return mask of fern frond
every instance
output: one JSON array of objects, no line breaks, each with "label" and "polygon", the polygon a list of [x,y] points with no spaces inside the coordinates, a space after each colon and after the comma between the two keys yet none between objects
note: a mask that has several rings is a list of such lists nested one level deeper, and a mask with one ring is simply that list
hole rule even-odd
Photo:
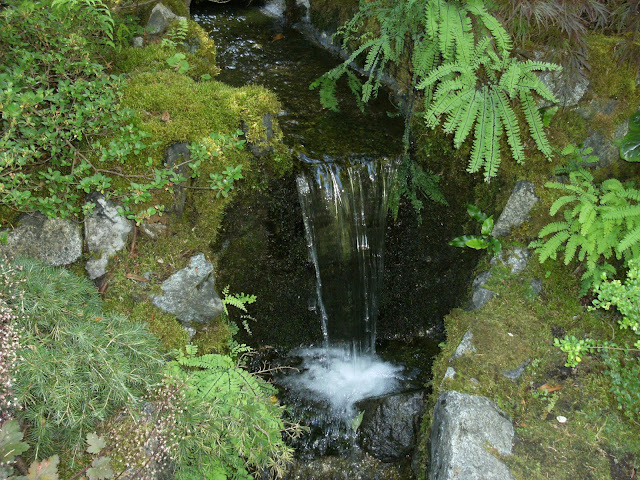
[{"label": "fern frond", "polygon": [[543,123],[532,95],[528,91],[521,90],[520,93],[521,104],[525,115],[526,120],[529,126],[530,132],[538,148],[549,160],[551,159],[552,151],[545,134]]},{"label": "fern frond", "polygon": [[423,89],[443,79],[453,75],[457,73],[462,74],[469,74],[467,66],[463,66],[453,63],[447,63],[440,66],[429,74],[426,78],[417,84],[417,89]]},{"label": "fern frond", "polygon": [[470,173],[475,173],[482,167],[486,150],[485,143],[487,142],[489,117],[490,115],[490,105],[488,91],[488,87],[484,86],[482,89],[480,106],[476,123],[476,126],[474,134],[474,143],[472,149],[470,162],[467,171]]},{"label": "fern frond", "polygon": [[481,103],[482,94],[475,89],[469,91],[470,97],[465,102],[461,108],[461,117],[458,128],[456,131],[454,138],[454,145],[457,149],[460,147],[470,132],[476,119]]},{"label": "fern frond", "polygon": [[557,98],[553,93],[534,73],[524,73],[521,77],[518,83],[518,88],[521,90],[531,91],[532,90],[536,92],[540,96],[546,100],[557,104],[558,100]]},{"label": "fern frond", "polygon": [[568,222],[553,222],[546,225],[542,228],[538,234],[539,238],[543,238],[548,235],[552,233],[556,233],[560,231],[568,230],[569,226]]},{"label": "fern frond", "polygon": [[441,54],[445,63],[454,60],[455,46],[455,37],[453,32],[456,27],[455,23],[458,18],[458,8],[454,5],[444,2],[443,1],[440,14],[441,20],[441,24],[439,27],[439,32],[438,41]]},{"label": "fern frond", "polygon": [[621,219],[632,218],[640,221],[640,205],[635,205],[631,206],[624,206],[611,210],[607,211],[603,216],[605,220]]},{"label": "fern frond", "polygon": [[496,176],[500,161],[500,138],[502,135],[502,126],[499,113],[496,109],[495,101],[495,97],[489,89],[487,96],[489,101],[488,134],[487,140],[485,146],[485,160],[484,164],[485,172],[485,181],[489,181],[492,177]]},{"label": "fern frond", "polygon": [[517,163],[524,163],[524,149],[520,137],[520,130],[518,121],[515,113],[508,99],[502,92],[498,92],[494,90],[492,93],[496,105],[507,136],[507,140],[513,156]]},{"label": "fern frond", "polygon": [[471,63],[473,69],[477,69],[479,66],[482,59],[486,57],[486,53],[491,44],[491,41],[489,37],[484,37],[479,40],[474,49],[473,55],[472,55],[470,63]]},{"label": "fern frond", "polygon": [[438,55],[438,50],[437,43],[423,39],[419,40],[416,40],[414,48],[413,63],[414,73],[417,78],[423,78],[434,69]]},{"label": "fern frond", "polygon": [[568,240],[565,246],[564,264],[567,265],[571,262],[575,255],[578,247],[584,242],[584,236],[577,234],[573,234]]},{"label": "fern frond", "polygon": [[513,98],[516,92],[516,89],[522,73],[520,68],[521,63],[514,59],[509,63],[508,69],[502,74],[499,82],[499,86],[505,90],[509,98]]},{"label": "fern frond", "polygon": [[442,8],[442,4],[441,0],[435,0],[427,3],[425,10],[425,14],[424,21],[426,34],[432,39],[436,39],[438,37],[438,33],[440,21],[440,13]]},{"label": "fern frond", "polygon": [[583,203],[582,208],[578,217],[578,221],[581,225],[580,232],[584,237],[591,233],[591,230],[593,226],[597,216],[597,211],[591,204],[587,203]]},{"label": "fern frond", "polygon": [[[474,101],[476,90],[474,89],[469,89],[461,96],[460,100],[462,107],[454,109],[454,112],[450,116],[444,125],[443,128],[446,133],[453,133],[454,131],[459,132],[462,126],[460,122],[467,121],[469,109]],[[467,135],[470,130],[471,126],[469,126],[469,130],[467,130]],[[465,124],[464,128],[467,128]],[[471,124],[473,122],[472,118]]]},{"label": "fern frond", "polygon": [[560,231],[547,241],[542,247],[538,249],[539,259],[541,263],[550,258],[554,259],[557,257],[557,253],[560,249],[562,245],[570,236],[569,232],[565,231]]},{"label": "fern frond", "polygon": [[427,125],[433,128],[439,123],[439,118],[442,114],[450,112],[453,108],[459,107],[461,103],[461,99],[465,97],[466,91],[462,91],[455,94],[445,95],[434,101],[432,106],[426,111],[424,115]]},{"label": "fern frond", "polygon": [[573,195],[567,195],[559,198],[555,200],[550,209],[549,214],[550,216],[554,216],[561,208],[567,204],[578,200],[578,197]]},{"label": "fern frond", "polygon": [[511,37],[499,21],[492,15],[488,12],[482,0],[467,0],[466,5],[467,10],[477,16],[491,34],[494,39],[496,45],[501,52],[510,52],[512,49],[512,44]]},{"label": "fern frond", "polygon": [[640,241],[640,225],[630,232],[624,236],[624,237],[621,241],[616,248],[616,252],[620,255],[624,253],[627,250],[635,246],[637,246]]}]

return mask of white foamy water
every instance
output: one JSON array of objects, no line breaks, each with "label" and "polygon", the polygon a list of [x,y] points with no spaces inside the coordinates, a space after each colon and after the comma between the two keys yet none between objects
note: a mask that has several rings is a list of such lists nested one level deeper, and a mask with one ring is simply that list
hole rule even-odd
[{"label": "white foamy water", "polygon": [[290,374],[280,382],[290,388],[294,389],[304,398],[314,401],[326,401],[333,413],[347,418],[353,415],[355,403],[363,399],[392,393],[400,387],[401,375],[403,368],[381,360],[377,357],[369,355],[353,358],[344,350],[337,348],[303,348],[292,353],[304,359],[299,373]]},{"label": "white foamy water", "polygon": [[271,0],[266,3],[260,10],[267,15],[278,18],[283,16],[286,8],[285,0]]}]

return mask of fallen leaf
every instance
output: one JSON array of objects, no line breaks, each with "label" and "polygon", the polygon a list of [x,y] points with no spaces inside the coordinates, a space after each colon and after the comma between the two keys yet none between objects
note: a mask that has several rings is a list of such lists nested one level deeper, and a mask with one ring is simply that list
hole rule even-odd
[{"label": "fallen leaf", "polygon": [[127,273],[126,275],[125,273],[125,278],[132,280],[143,282],[148,282],[148,279],[145,278],[141,276],[135,274]]},{"label": "fallen leaf", "polygon": [[564,387],[562,385],[558,385],[554,386],[546,384],[539,386],[538,390],[546,392],[547,394],[555,392],[560,390]]},{"label": "fallen leaf", "polygon": [[165,110],[162,115],[161,118],[162,121],[167,122],[171,121],[171,118],[169,113],[168,110]]},{"label": "fallen leaf", "polygon": [[280,33],[273,36],[272,41],[278,41],[284,39],[284,35],[281,33]]}]

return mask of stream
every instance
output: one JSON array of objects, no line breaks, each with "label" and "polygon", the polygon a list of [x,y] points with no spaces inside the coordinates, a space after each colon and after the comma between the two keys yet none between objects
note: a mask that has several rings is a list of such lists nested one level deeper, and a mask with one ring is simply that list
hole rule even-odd
[{"label": "stream", "polygon": [[386,204],[396,159],[400,153],[404,121],[388,114],[396,112],[386,90],[362,112],[346,87],[338,87],[340,113],[322,109],[317,92],[309,90],[309,84],[341,61],[304,37],[301,33],[256,7],[206,3],[191,8],[194,19],[209,32],[217,46],[219,80],[235,86],[258,84],[275,91],[284,108],[277,117],[287,145],[301,156],[293,175],[271,181],[267,189],[240,193],[232,208],[228,208],[219,238],[213,249],[217,256],[220,285],[231,285],[231,289],[258,295],[251,336],[239,331],[238,339],[259,349],[256,366],[266,363],[276,367],[295,368],[296,373],[278,374],[273,377],[280,390],[279,400],[288,406],[294,421],[301,421],[311,432],[294,442],[298,459],[286,480],[340,479],[385,480],[413,478],[410,457],[401,455],[400,463],[381,463],[359,449],[360,402],[377,396],[418,390],[429,381],[431,361],[443,339],[442,317],[459,303],[475,258],[443,246],[452,236],[446,208],[434,206],[424,213],[425,221],[420,226],[412,209],[405,204],[395,222],[390,218]]}]

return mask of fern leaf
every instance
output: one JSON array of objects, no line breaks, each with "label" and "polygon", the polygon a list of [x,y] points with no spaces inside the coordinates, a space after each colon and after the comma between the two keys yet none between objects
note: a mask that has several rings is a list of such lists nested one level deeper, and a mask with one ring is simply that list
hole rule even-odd
[{"label": "fern leaf", "polygon": [[486,150],[485,145],[487,141],[490,104],[489,100],[488,87],[483,86],[480,101],[480,106],[478,114],[474,136],[474,142],[471,154],[470,164],[466,170],[470,173],[475,173],[480,169],[483,163]]},{"label": "fern leaf", "polygon": [[424,115],[427,125],[433,128],[439,123],[439,117],[443,114],[449,112],[455,108],[459,108],[461,104],[461,99],[465,97],[466,90],[455,94],[443,96],[433,102],[433,104]]},{"label": "fern leaf", "polygon": [[491,34],[494,39],[496,45],[501,52],[509,52],[512,48],[512,44],[511,37],[499,21],[492,15],[488,12],[482,0],[467,0],[466,5],[467,10],[477,16]]},{"label": "fern leaf", "polygon": [[502,134],[502,127],[499,113],[496,108],[495,97],[489,89],[486,98],[489,102],[488,117],[488,128],[487,139],[485,145],[485,160],[484,164],[485,170],[485,181],[489,181],[491,177],[496,176],[500,161],[500,138]]},{"label": "fern leaf", "polygon": [[519,62],[514,59],[510,63],[506,71],[502,75],[499,82],[500,87],[504,89],[509,97],[509,98],[513,98],[516,92],[516,90],[521,74],[520,62]]},{"label": "fern leaf", "polygon": [[616,251],[620,256],[627,250],[637,245],[640,241],[640,225],[626,235],[616,247]]},{"label": "fern leaf", "polygon": [[532,60],[527,60],[521,64],[523,73],[532,73],[536,71],[557,71],[562,70],[562,67],[558,65],[552,63],[536,61]]},{"label": "fern leaf", "polygon": [[611,179],[607,179],[602,182],[601,186],[604,191],[608,191],[615,192],[617,196],[618,194],[624,190],[624,185],[617,179],[613,178]]},{"label": "fern leaf", "polygon": [[432,39],[436,39],[438,37],[438,33],[440,21],[440,14],[442,7],[442,2],[439,0],[429,1],[425,10],[425,17],[424,21],[426,34]]},{"label": "fern leaf", "polygon": [[491,46],[491,42],[490,38],[485,36],[479,40],[479,41],[476,45],[470,62],[474,70],[478,68],[482,59],[486,56],[487,49]]},{"label": "fern leaf", "polygon": [[577,249],[584,241],[584,236],[577,234],[573,234],[568,240],[565,247],[564,264],[568,265],[574,257],[576,253]]},{"label": "fern leaf", "polygon": [[457,149],[460,147],[468,135],[470,133],[481,105],[481,94],[475,88],[470,91],[470,98],[464,102],[460,110],[462,111],[459,125],[454,137],[454,145]]},{"label": "fern leaf", "polygon": [[568,222],[551,222],[543,227],[538,234],[539,238],[543,238],[548,235],[552,233],[556,233],[564,230],[568,230],[569,226]]},{"label": "fern leaf", "polygon": [[550,258],[555,259],[559,250],[562,245],[570,236],[569,232],[565,231],[561,231],[557,233],[550,239],[539,249],[538,248],[539,259],[541,263]]},{"label": "fern leaf", "polygon": [[522,106],[526,120],[529,126],[530,132],[539,150],[550,160],[552,153],[551,149],[543,129],[544,127],[534,99],[529,92],[522,90],[521,89],[520,96]]},{"label": "fern leaf", "polygon": [[587,236],[590,234],[595,221],[597,216],[597,212],[593,206],[587,203],[588,204],[582,204],[583,206],[578,217],[578,221],[581,225],[580,232],[582,235]]},{"label": "fern leaf", "polygon": [[463,120],[467,111],[467,105],[469,105],[475,95],[476,89],[470,89],[465,92],[460,99],[461,107],[455,108],[453,112],[449,117],[443,127],[444,131],[447,133],[452,133],[458,130],[462,120]]},{"label": "fern leaf", "polygon": [[417,39],[414,48],[413,63],[414,73],[416,78],[422,78],[431,72],[432,72],[435,66],[438,52],[437,43],[422,39],[419,42]]},{"label": "fern leaf", "polygon": [[634,205],[632,206],[627,206],[615,209],[615,210],[608,211],[602,216],[607,220],[619,219],[632,218],[640,220],[640,205]]},{"label": "fern leaf", "polygon": [[417,88],[419,89],[423,89],[445,78],[453,75],[457,73],[463,74],[469,74],[468,70],[468,66],[463,66],[453,63],[447,63],[440,66],[429,74],[425,79],[418,83]]},{"label": "fern leaf", "polygon": [[439,34],[438,39],[440,51],[443,58],[444,62],[448,62],[454,59],[455,48],[453,31],[455,28],[455,21],[458,16],[456,6],[445,2],[444,1],[440,11],[441,19],[441,23],[439,26]]},{"label": "fern leaf", "polygon": [[503,92],[493,92],[495,102],[507,136],[507,140],[513,156],[517,163],[524,163],[524,149],[520,139],[520,129],[516,115],[512,108],[510,102],[504,94]]},{"label": "fern leaf", "polygon": [[554,216],[561,208],[567,204],[578,200],[577,196],[571,195],[567,195],[559,198],[553,203],[550,209],[549,214],[550,216]]},{"label": "fern leaf", "polygon": [[524,73],[519,80],[518,85],[519,89],[527,90],[528,91],[532,90],[534,91],[543,98],[549,101],[554,103],[558,103],[558,99],[553,93],[535,74],[531,73]]}]

